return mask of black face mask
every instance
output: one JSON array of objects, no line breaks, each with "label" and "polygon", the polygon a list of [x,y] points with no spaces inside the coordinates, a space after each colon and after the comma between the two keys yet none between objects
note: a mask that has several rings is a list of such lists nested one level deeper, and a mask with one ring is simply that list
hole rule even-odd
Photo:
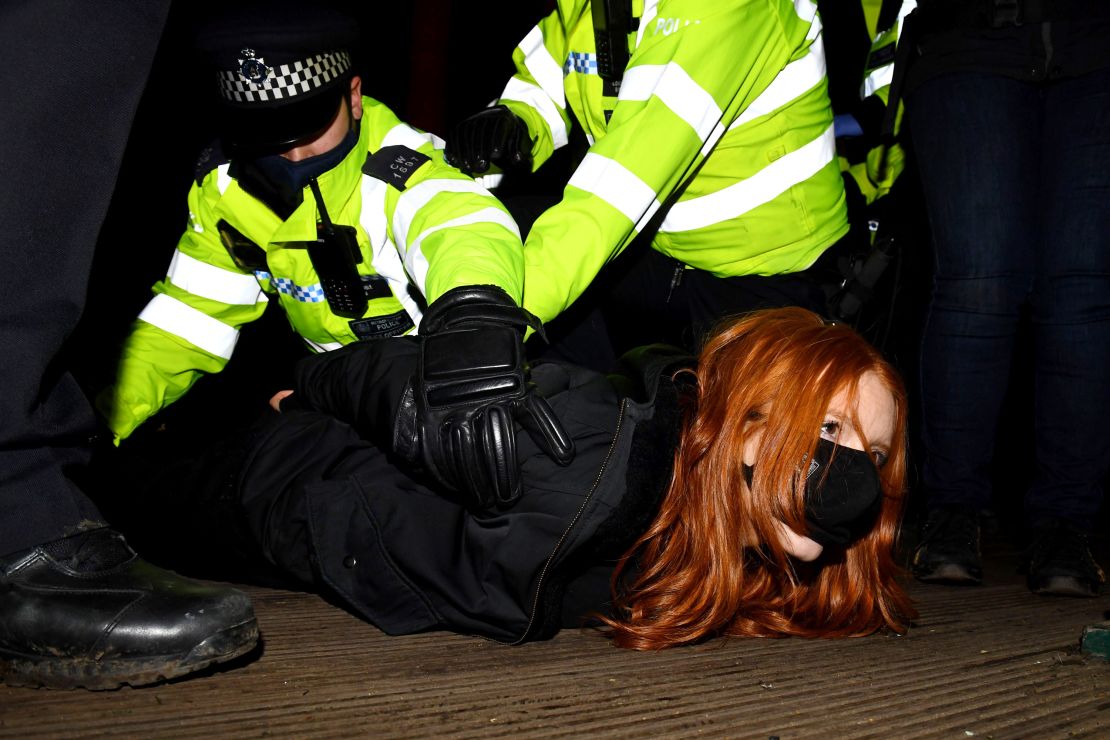
[{"label": "black face mask", "polygon": [[[882,489],[877,467],[867,453],[820,439],[807,471],[805,497],[805,517],[808,530],[808,537],[824,547],[845,546],[866,534],[872,526],[881,508]],[[753,468],[745,464],[742,470],[750,487],[753,477]]]},{"label": "black face mask", "polygon": [[820,439],[807,472],[805,499],[806,521],[809,531],[808,536],[823,546],[845,546],[865,535],[872,527],[881,508],[882,490],[878,469],[868,453]]},{"label": "black face mask", "polygon": [[358,129],[351,129],[336,146],[326,152],[294,162],[284,158],[279,153],[254,159],[255,166],[276,186],[299,191],[306,187],[310,180],[337,166],[354,147],[358,140]]},{"label": "black face mask", "polygon": [[286,159],[279,154],[267,155],[251,159],[233,160],[229,174],[237,179],[244,190],[263,201],[284,220],[299,206],[303,199],[303,190],[311,180],[336,167],[356,146],[360,133],[357,127],[347,133],[343,140],[329,151],[295,162]]}]

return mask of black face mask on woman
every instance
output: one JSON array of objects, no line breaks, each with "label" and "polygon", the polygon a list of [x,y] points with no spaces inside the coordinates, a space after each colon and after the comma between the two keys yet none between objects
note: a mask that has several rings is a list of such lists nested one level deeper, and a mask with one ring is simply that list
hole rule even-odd
[{"label": "black face mask on woman", "polygon": [[[845,546],[866,534],[873,524],[881,507],[882,489],[877,468],[868,453],[820,439],[807,471],[805,497],[805,517],[808,530],[808,537],[824,547]],[[750,487],[754,469],[750,466],[744,465],[742,470]]]},{"label": "black face mask on woman", "polygon": [[807,471],[805,498],[806,523],[809,537],[825,547],[847,545],[866,534],[873,525],[881,507],[882,487],[877,467],[868,453],[820,439]]}]

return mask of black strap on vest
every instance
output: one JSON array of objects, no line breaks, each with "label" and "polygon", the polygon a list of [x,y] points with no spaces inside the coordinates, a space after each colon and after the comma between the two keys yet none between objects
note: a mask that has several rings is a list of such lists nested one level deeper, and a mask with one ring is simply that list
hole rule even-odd
[{"label": "black strap on vest", "polygon": [[903,0],[882,0],[879,13],[877,20],[876,30],[880,32],[887,30],[894,26],[897,21],[899,13],[903,4]]},{"label": "black strap on vest", "polygon": [[894,133],[896,118],[902,95],[906,73],[912,59],[912,54],[916,46],[916,37],[920,20],[919,11],[915,10],[905,18],[897,42],[894,65],[891,82],[889,87],[886,108],[884,114],[881,132],[881,141],[888,146],[894,143]]}]

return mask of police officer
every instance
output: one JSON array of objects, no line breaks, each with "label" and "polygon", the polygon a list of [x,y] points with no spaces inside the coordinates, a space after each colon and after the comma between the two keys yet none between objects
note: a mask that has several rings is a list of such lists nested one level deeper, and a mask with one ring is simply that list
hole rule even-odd
[{"label": "police officer", "polygon": [[405,124],[381,102],[362,95],[362,80],[354,71],[352,51],[358,38],[356,23],[342,12],[300,3],[266,4],[230,12],[201,32],[198,45],[217,71],[223,147],[204,152],[188,196],[189,219],[164,279],[154,286],[154,297],[140,314],[124,346],[114,386],[100,396],[99,405],[117,439],[125,438],[148,417],[183,395],[202,374],[222,370],[233,352],[241,325],[258,318],[271,300],[280,304],[297,334],[315,351],[330,351],[351,343],[421,331],[428,357],[414,383],[415,425],[411,449],[443,483],[476,496],[512,496],[516,485],[512,421],[521,418],[554,457],[568,460],[569,443],[549,409],[531,386],[520,346],[525,330],[539,325],[519,307],[523,285],[523,255],[517,226],[497,199],[444,161],[433,136]]},{"label": "police officer", "polygon": [[703,330],[723,315],[765,306],[797,304],[823,311],[825,297],[811,268],[827,248],[848,232],[844,189],[838,169],[819,21],[813,2],[740,3],[712,0],[694,5],[668,0],[559,0],[557,10],[531,30],[513,53],[516,70],[495,105],[461,122],[447,142],[446,157],[465,171],[481,174],[494,165],[503,169],[536,169],[569,140],[573,116],[590,146],[571,176],[560,201],[538,216],[525,241],[526,308],[546,323],[580,297],[602,269],[641,233],[651,248],[637,251],[635,268],[604,288],[642,323],[657,328],[666,320]]},{"label": "police officer", "polygon": [[[0,677],[5,683],[34,686],[112,688],[124,683],[139,685],[186,674],[252,650],[259,633],[249,598],[239,590],[188,580],[145,562],[110,528],[77,482],[94,428],[91,409],[58,355],[82,312],[96,237],[104,220],[129,131],[166,19],[170,2],[146,2],[140,14],[129,0],[82,1],[49,0],[40,4],[11,3],[0,6],[0,60],[11,97],[20,103],[0,105],[0,130],[5,138],[5,162],[13,176],[0,179],[1,289],[6,302],[0,337],[6,353],[0,368],[0,613]],[[58,114],[60,99],[80,114]]]}]

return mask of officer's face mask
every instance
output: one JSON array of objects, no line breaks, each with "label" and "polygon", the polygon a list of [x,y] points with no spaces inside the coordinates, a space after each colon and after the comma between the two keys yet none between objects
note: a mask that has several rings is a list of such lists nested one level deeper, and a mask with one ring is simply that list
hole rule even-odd
[{"label": "officer's face mask", "polygon": [[310,181],[338,165],[356,146],[358,139],[358,130],[355,126],[337,145],[327,152],[295,162],[287,159],[276,153],[253,157],[232,157],[229,173],[244,190],[267,205],[284,221],[303,203],[303,191]]},{"label": "officer's face mask", "polygon": [[289,192],[300,191],[308,185],[309,181],[336,167],[354,148],[358,140],[358,128],[348,131],[340,143],[327,152],[297,161],[291,161],[278,154],[267,155],[254,159],[253,163],[258,172],[278,191]]},{"label": "officer's face mask", "polygon": [[[808,466],[805,487],[805,517],[808,530],[807,536],[824,547],[847,546],[867,533],[873,525],[881,507],[882,489],[877,467],[868,453],[821,439]],[[753,478],[753,467],[743,465],[744,474],[750,486]]]}]

